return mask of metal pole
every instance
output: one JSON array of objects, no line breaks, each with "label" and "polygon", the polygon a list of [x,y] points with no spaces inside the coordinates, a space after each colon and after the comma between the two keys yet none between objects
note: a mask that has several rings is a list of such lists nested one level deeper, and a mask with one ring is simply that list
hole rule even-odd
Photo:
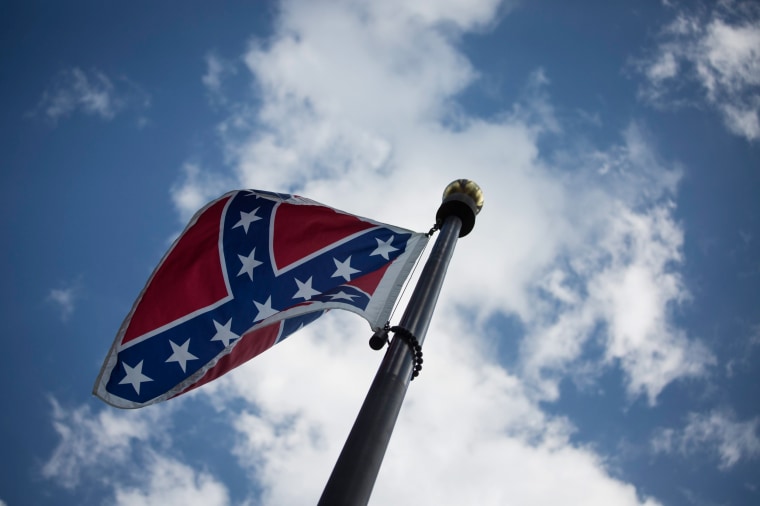
[{"label": "metal pole", "polygon": [[319,506],[348,506],[367,505],[414,369],[414,352],[402,334],[414,336],[420,346],[423,342],[458,238],[467,234],[473,228],[475,216],[482,206],[482,194],[475,183],[464,180],[457,180],[449,186],[444,194],[444,201],[438,211],[437,222],[440,226],[440,233],[428,259],[399,325],[402,330],[396,331],[320,499]]}]

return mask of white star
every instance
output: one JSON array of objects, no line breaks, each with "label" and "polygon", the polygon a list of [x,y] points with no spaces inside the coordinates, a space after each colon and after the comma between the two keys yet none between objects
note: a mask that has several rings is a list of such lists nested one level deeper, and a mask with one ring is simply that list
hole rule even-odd
[{"label": "white star", "polygon": [[399,250],[391,245],[391,244],[395,236],[391,236],[387,241],[383,241],[378,238],[376,238],[378,245],[376,249],[369,256],[380,255],[385,259],[389,261],[389,253]]},{"label": "white star", "polygon": [[312,288],[312,276],[306,282],[302,282],[296,278],[295,281],[298,287],[298,291],[296,293],[292,298],[302,298],[306,300],[310,300],[314,296],[322,293]]},{"label": "white star", "polygon": [[343,291],[338,292],[338,293],[331,295],[331,300],[346,300],[351,301],[358,295],[352,295],[347,293]]},{"label": "white star", "polygon": [[188,339],[181,345],[176,345],[173,341],[169,341],[172,348],[173,354],[165,362],[177,362],[181,367],[183,372],[186,372],[186,365],[188,360],[195,360],[199,359],[188,351],[190,339]]},{"label": "white star", "polygon": [[226,324],[222,325],[214,320],[213,322],[216,330],[216,334],[211,338],[211,341],[221,341],[225,347],[225,348],[229,346],[231,340],[237,339],[240,337],[231,331],[231,317]]},{"label": "white star", "polygon": [[350,281],[352,274],[360,272],[358,269],[354,269],[350,266],[351,256],[349,256],[344,262],[340,262],[334,257],[334,261],[336,268],[336,272],[330,277],[337,277],[342,276],[346,281]]},{"label": "white star", "polygon": [[140,386],[142,382],[154,381],[142,373],[143,362],[142,360],[134,367],[130,367],[124,361],[123,365],[127,375],[119,382],[120,385],[128,383],[132,385],[138,395],[140,392]]},{"label": "white star", "polygon": [[262,304],[258,302],[253,301],[258,311],[258,315],[254,318],[254,322],[263,320],[268,317],[278,313],[278,310],[272,308],[271,301],[271,295],[266,301],[266,302]]},{"label": "white star", "polygon": [[238,254],[238,256],[242,264],[241,270],[239,271],[238,276],[242,275],[243,273],[247,273],[252,282],[253,274],[253,270],[258,266],[262,265],[262,262],[258,261],[254,258],[256,248],[255,247],[247,257],[242,255]]},{"label": "white star", "polygon": [[252,211],[247,213],[241,211],[240,213],[241,219],[231,228],[236,228],[242,226],[247,234],[250,223],[263,219],[257,216],[256,211],[260,208],[257,208]]}]

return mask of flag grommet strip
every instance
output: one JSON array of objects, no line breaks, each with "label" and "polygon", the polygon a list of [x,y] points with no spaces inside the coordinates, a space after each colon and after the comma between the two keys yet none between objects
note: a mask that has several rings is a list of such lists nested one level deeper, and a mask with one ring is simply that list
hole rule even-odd
[{"label": "flag grommet strip", "polygon": [[395,326],[390,329],[392,331],[406,342],[412,352],[414,365],[411,380],[418,376],[422,368],[423,358],[422,350],[418,340],[409,330],[399,326]]}]

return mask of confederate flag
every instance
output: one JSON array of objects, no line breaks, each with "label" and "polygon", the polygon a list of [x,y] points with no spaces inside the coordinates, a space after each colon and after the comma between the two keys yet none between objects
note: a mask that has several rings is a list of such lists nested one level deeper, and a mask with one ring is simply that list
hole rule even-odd
[{"label": "confederate flag", "polygon": [[350,310],[364,317],[375,331],[385,324],[402,285],[427,240],[425,235],[351,215],[298,196],[253,190],[229,192],[197,213],[157,266],[120,328],[94,386],[93,394],[119,408],[138,408],[174,397],[223,375],[282,340],[331,308]]}]

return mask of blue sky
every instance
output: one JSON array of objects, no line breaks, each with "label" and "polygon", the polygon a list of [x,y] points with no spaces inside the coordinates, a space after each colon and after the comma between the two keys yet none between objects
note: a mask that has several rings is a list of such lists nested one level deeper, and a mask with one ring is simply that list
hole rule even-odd
[{"label": "blue sky", "polygon": [[588,2],[471,0],[370,2],[320,1],[132,4],[5,2],[2,9],[0,196],[3,237],[1,328],[7,347],[0,369],[2,385],[0,504],[303,504],[316,503],[381,357],[367,347],[368,326],[356,315],[332,313],[233,373],[184,397],[136,411],[112,409],[90,395],[93,381],[117,330],[154,266],[197,208],[230,189],[252,188],[300,194],[337,208],[422,232],[430,228],[445,184],[460,176],[476,180],[487,199],[474,231],[458,245],[425,347],[425,370],[409,391],[374,491],[371,504],[497,504],[748,505],[760,502],[760,366],[760,14],[754,2]]}]

